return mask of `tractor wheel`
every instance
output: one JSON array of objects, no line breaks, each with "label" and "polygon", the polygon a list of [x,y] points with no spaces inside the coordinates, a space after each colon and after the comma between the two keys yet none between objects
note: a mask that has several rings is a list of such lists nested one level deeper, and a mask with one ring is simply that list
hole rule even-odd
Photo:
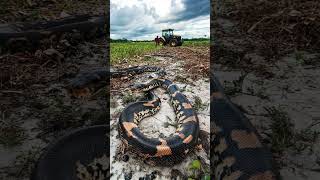
[{"label": "tractor wheel", "polygon": [[160,39],[159,44],[161,46],[165,46],[166,45],[164,40],[162,39]]},{"label": "tractor wheel", "polygon": [[169,44],[170,44],[171,47],[176,47],[178,43],[176,39],[172,39]]}]

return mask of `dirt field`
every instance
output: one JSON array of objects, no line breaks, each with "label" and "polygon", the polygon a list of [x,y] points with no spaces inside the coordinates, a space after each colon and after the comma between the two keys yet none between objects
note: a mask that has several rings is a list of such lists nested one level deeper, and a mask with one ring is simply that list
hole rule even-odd
[{"label": "dirt field", "polygon": [[[31,170],[39,156],[50,142],[66,132],[79,127],[83,127],[98,124],[105,124],[105,121],[109,115],[105,98],[105,93],[101,91],[93,96],[89,99],[75,99],[71,98],[67,91],[67,86],[70,80],[82,71],[89,71],[96,68],[106,67],[109,54],[106,40],[102,39],[89,42],[83,42],[78,45],[71,47],[67,40],[57,46],[47,49],[40,49],[35,52],[23,52],[12,54],[0,54],[0,158],[0,179],[16,180],[29,179]],[[82,14],[101,15],[107,12],[108,7],[105,1],[95,0],[85,1],[77,1],[61,0],[57,1],[53,0],[46,1],[30,0],[9,0],[11,1],[0,1],[0,23],[29,22],[41,20],[54,20],[74,15]]]},{"label": "dirt field", "polygon": [[6,69],[6,73],[2,73],[0,96],[1,112],[0,127],[0,179],[28,179],[32,168],[40,153],[46,145],[60,135],[75,128],[106,123],[109,113],[106,106],[105,93],[102,91],[89,99],[73,99],[67,92],[66,86],[71,78],[75,77],[78,73],[92,69],[105,67],[108,56],[108,50],[105,45],[105,40],[98,40],[81,44],[72,49],[61,51],[52,49],[35,53],[4,54],[0,58],[1,68]]},{"label": "dirt field", "polygon": [[[142,162],[137,158],[129,154],[129,160],[123,161],[123,155],[117,149],[120,142],[117,129],[116,127],[120,113],[126,104],[136,100],[139,96],[139,94],[130,93],[127,88],[130,84],[147,82],[153,74],[145,74],[129,78],[127,77],[120,79],[112,79],[111,84],[111,140],[111,156],[110,160],[111,166],[111,179],[128,179],[151,178],[160,179],[183,178],[192,178],[197,179],[209,174],[209,169],[210,165],[209,158],[209,129],[210,125],[209,88],[208,68],[209,62],[209,47],[205,46],[183,47],[165,47],[159,50],[137,57],[137,60],[128,61],[118,65],[117,67],[126,67],[138,65],[150,65],[162,67],[166,70],[168,79],[173,80],[192,103],[197,110],[200,123],[200,127],[202,131],[202,137],[204,144],[203,148],[191,153],[183,162],[172,167],[152,167]],[[153,92],[161,98],[162,103],[161,110],[154,116],[143,120],[139,126],[143,133],[149,137],[167,137],[176,131],[174,125],[175,121],[175,115],[172,108],[167,101],[171,98],[162,89],[158,89]],[[201,162],[201,169],[190,169],[191,165],[196,162]]]},{"label": "dirt field", "polygon": [[66,0],[44,0],[46,1],[38,0],[10,0],[6,1],[1,1],[0,4],[1,7],[0,12],[0,23],[22,22],[34,21],[43,20],[53,20],[65,17],[72,15],[82,14],[86,14],[97,15],[106,14],[108,8],[107,3],[103,0],[76,1]]}]

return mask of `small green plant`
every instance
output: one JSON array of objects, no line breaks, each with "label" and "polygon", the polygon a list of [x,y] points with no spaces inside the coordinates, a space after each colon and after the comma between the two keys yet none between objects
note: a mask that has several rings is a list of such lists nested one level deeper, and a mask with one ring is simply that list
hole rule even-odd
[{"label": "small green plant", "polygon": [[276,152],[282,153],[283,151],[293,144],[294,133],[293,129],[293,125],[288,115],[283,109],[274,107],[268,107],[270,108],[265,108],[271,120],[271,131],[272,129],[271,140],[272,149]]},{"label": "small green plant", "polygon": [[319,138],[320,132],[318,131],[311,130],[310,128],[305,128],[307,129],[302,130],[299,132],[295,134],[295,139],[296,143],[295,146],[295,150],[299,153],[308,148],[312,149],[312,147],[315,141]]},{"label": "small green plant", "polygon": [[129,104],[127,103],[135,102],[138,98],[139,97],[131,92],[125,92],[123,95],[123,96],[122,100],[124,104]]},{"label": "small green plant", "polygon": [[198,157],[198,158],[190,162],[189,166],[188,164],[188,169],[193,173],[188,175],[190,176],[187,178],[193,179],[210,180],[210,169],[209,164],[207,164],[200,160],[202,159]]},{"label": "small green plant", "polygon": [[200,170],[201,166],[201,162],[198,160],[194,160],[193,162],[192,160],[191,167],[193,169],[195,169]]},{"label": "small green plant", "polygon": [[[133,58],[136,57],[141,56],[150,52],[161,49],[161,46],[155,46],[155,43],[153,42],[113,42],[110,44],[111,50],[110,49],[111,59],[111,64],[115,64],[120,63],[125,59]],[[154,59],[152,58],[148,59],[142,59],[148,61]]]},{"label": "small green plant", "polygon": [[294,132],[293,125],[287,113],[281,108],[269,107],[271,108],[265,108],[271,120],[271,131],[272,129],[271,140],[272,150],[276,152],[281,153],[285,150],[290,147],[298,153],[301,152],[306,149],[312,147],[314,142],[319,138],[320,132],[318,131],[311,130],[310,128],[307,128],[298,132]]},{"label": "small green plant", "polygon": [[195,110],[199,112],[200,111],[202,111],[208,108],[209,104],[210,103],[206,103],[202,102],[201,98],[197,96],[194,96],[194,100],[193,107]]},{"label": "small green plant", "polygon": [[173,128],[178,128],[178,124],[179,125],[177,118],[176,120],[171,119],[169,116],[166,116],[166,117],[168,121],[169,122],[165,122],[164,124],[164,128],[165,126],[166,128],[170,126],[175,127]]},{"label": "small green plant", "polygon": [[110,106],[111,108],[115,108],[119,105],[116,99],[115,98],[111,98],[110,102]]},{"label": "small green plant", "polygon": [[210,44],[210,40],[208,39],[204,39],[202,40],[188,40],[184,41],[184,42],[183,46],[196,47],[204,46],[208,46]]},{"label": "small green plant", "polygon": [[305,129],[296,134],[296,137],[301,140],[307,142],[315,142],[318,137],[319,137],[320,133],[320,132],[312,130],[308,128],[309,129]]},{"label": "small green plant", "polygon": [[0,118],[0,144],[1,144],[7,147],[10,147],[22,144],[22,142],[26,139],[27,135],[25,132],[25,131],[18,123],[13,120],[7,118],[4,113],[0,113],[1,117]]},{"label": "small green plant", "polygon": [[200,171],[201,173],[201,168],[202,168],[200,160],[196,159],[197,160],[193,160],[189,165],[189,170],[193,171],[192,172],[192,176],[187,179],[198,179],[199,175],[201,174]]},{"label": "small green plant", "polygon": [[182,93],[187,91],[188,92],[194,93],[193,92],[191,89],[187,89],[187,85],[183,86],[185,87],[180,87],[180,92],[182,92]]},{"label": "small green plant", "polygon": [[210,178],[211,180],[210,175],[205,175],[200,179],[203,180],[210,180]]},{"label": "small green plant", "polygon": [[300,65],[304,64],[304,57],[302,52],[300,51],[296,51],[295,54],[295,56],[297,64],[301,64]]},{"label": "small green plant", "polygon": [[145,56],[144,59],[144,61],[153,62],[155,62],[159,60],[154,57],[150,56]]}]

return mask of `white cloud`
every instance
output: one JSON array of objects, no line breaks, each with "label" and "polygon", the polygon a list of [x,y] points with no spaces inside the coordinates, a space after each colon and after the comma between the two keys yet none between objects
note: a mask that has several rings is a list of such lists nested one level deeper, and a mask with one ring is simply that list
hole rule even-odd
[{"label": "white cloud", "polygon": [[161,35],[161,29],[172,28],[176,30],[176,34],[180,34],[184,38],[194,38],[207,36],[208,38],[210,34],[210,1],[208,0],[132,0],[128,1],[118,0],[111,0],[110,20],[111,26],[111,38],[115,39],[122,38],[143,40],[147,39],[151,40],[157,35]]}]

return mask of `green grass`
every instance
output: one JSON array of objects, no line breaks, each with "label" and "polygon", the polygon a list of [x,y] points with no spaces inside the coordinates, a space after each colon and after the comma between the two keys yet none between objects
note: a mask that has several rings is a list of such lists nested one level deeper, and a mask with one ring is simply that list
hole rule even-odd
[{"label": "green grass", "polygon": [[162,47],[158,46],[156,47],[154,42],[113,42],[115,43],[111,43],[111,64],[120,63],[125,59],[127,59],[128,61],[132,60],[129,58],[134,58],[153,51],[160,49]]},{"label": "green grass", "polygon": [[209,107],[209,103],[206,103],[202,101],[200,97],[196,96],[194,96],[194,102],[192,106],[193,106],[193,107],[197,112],[202,111],[208,108]]},{"label": "green grass", "polygon": [[265,107],[265,108],[272,122],[271,127],[272,132],[271,137],[271,143],[273,152],[281,153],[290,147],[298,153],[299,153],[308,148],[311,149],[314,144],[319,137],[320,133],[319,131],[311,130],[309,126],[305,129],[298,131],[294,129],[294,125],[291,120],[287,112],[285,112],[283,108],[279,107]]},{"label": "green grass", "polygon": [[282,108],[270,107],[264,107],[267,112],[271,120],[271,131],[272,129],[271,139],[272,151],[281,153],[288,148],[294,144],[293,140],[294,136],[294,126],[291,121],[291,120],[288,115]]},{"label": "green grass", "polygon": [[209,39],[207,40],[198,40],[184,41],[182,46],[189,46],[187,47],[194,46],[208,46],[210,45],[210,41]]},{"label": "green grass", "polygon": [[[128,61],[129,62],[135,58],[136,58],[145,54],[158,50],[162,48],[161,46],[155,46],[155,43],[151,41],[152,42],[132,42],[128,41],[130,42],[112,42],[110,46],[111,46],[111,64],[115,64],[120,63],[124,61]],[[209,40],[189,40],[184,42],[182,46],[183,47],[185,46],[190,47],[209,46],[210,42]],[[143,60],[151,60],[146,58]]]}]

